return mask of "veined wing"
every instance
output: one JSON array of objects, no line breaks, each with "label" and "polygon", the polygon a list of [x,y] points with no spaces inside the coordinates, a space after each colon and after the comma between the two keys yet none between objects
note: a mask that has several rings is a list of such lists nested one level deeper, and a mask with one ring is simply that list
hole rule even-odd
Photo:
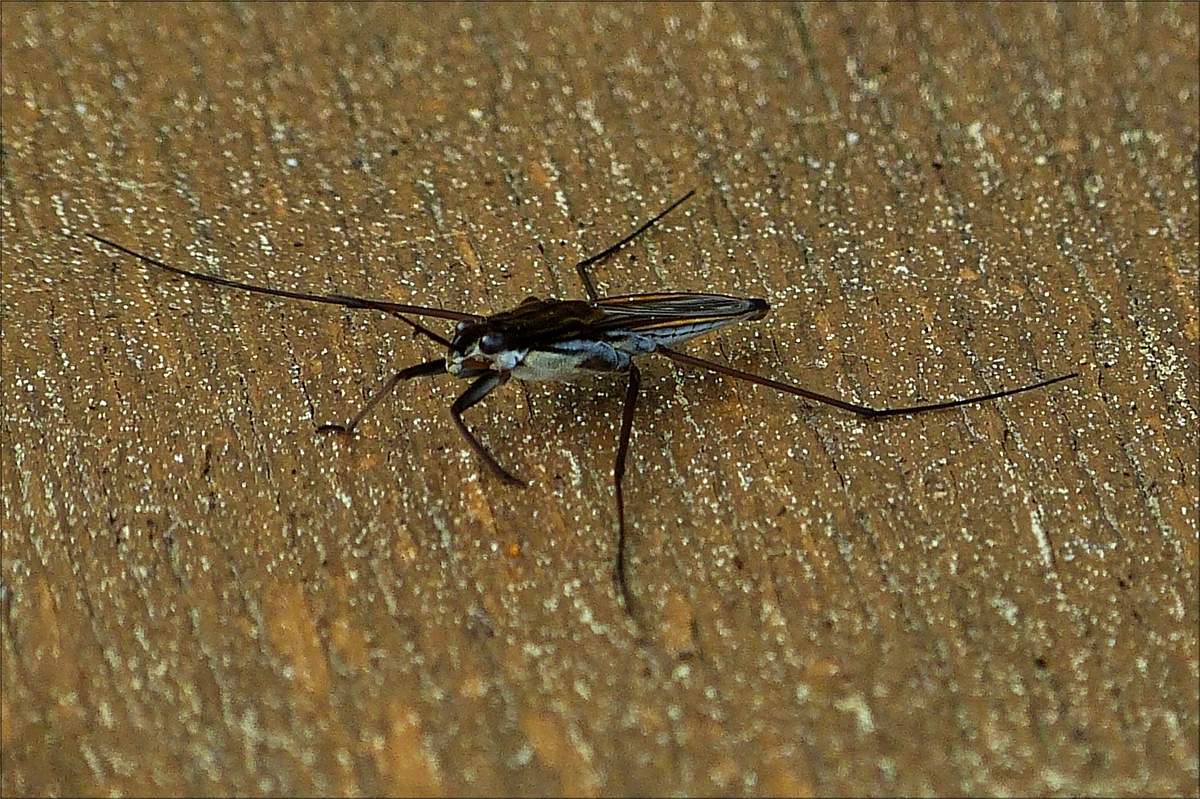
[{"label": "veined wing", "polygon": [[524,349],[572,341],[640,337],[661,345],[680,342],[736,322],[761,318],[770,310],[765,301],[712,294],[664,293],[621,296],[590,301],[570,300],[546,300],[530,297],[513,309],[495,314],[459,330],[458,337],[462,340],[472,340],[487,335],[498,336],[507,348]]},{"label": "veined wing", "polygon": [[710,329],[740,321],[761,319],[769,310],[769,306],[764,300],[743,298],[725,295],[689,293],[661,293],[622,296],[599,299],[592,304],[604,312],[598,326],[606,330],[625,329],[637,332],[647,332],[684,326]]},{"label": "veined wing", "polygon": [[633,339],[652,342],[659,347],[677,344],[740,321],[761,319],[770,309],[765,300],[712,294],[676,293],[662,293],[604,298],[594,302],[594,306],[604,314],[597,326],[611,336],[628,331]]}]

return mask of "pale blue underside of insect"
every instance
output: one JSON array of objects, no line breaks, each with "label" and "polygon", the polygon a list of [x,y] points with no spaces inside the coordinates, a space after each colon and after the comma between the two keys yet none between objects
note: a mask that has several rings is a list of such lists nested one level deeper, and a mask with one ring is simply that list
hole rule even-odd
[{"label": "pale blue underside of insect", "polygon": [[572,381],[600,373],[628,372],[634,357],[649,354],[661,347],[681,343],[748,318],[761,316],[766,306],[739,298],[715,295],[666,294],[647,298],[625,297],[598,301],[595,305],[613,317],[628,320],[630,329],[612,329],[594,337],[582,337],[524,349],[507,348],[493,354],[482,353],[477,343],[461,354],[451,349],[446,358],[447,371],[454,376],[473,373],[467,370],[487,362],[491,369],[522,380]]}]

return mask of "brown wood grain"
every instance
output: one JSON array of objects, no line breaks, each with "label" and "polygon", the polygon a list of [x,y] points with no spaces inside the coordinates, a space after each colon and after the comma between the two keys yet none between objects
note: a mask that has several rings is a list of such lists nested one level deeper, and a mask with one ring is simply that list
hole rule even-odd
[{"label": "brown wood grain", "polygon": [[[1197,29],[1197,5],[150,5],[3,4],[3,668],[0,735],[3,794],[815,794],[1197,793],[1198,600]],[[91,230],[182,266],[294,290],[349,293],[488,314],[530,295],[581,297],[573,266],[691,187],[696,198],[595,273],[606,294],[696,289],[768,298],[772,316],[689,345],[688,352],[881,407],[953,398],[1079,370],[1080,379],[1039,393],[963,410],[872,422],[653,358],[645,363],[628,478],[632,618],[620,609],[611,579],[615,540],[611,475],[624,381],[509,385],[468,416],[488,445],[533,487],[515,490],[488,476],[454,429],[447,408],[462,387],[449,378],[405,384],[350,440],[317,434],[317,425],[346,420],[396,369],[440,354],[393,318],[259,298],[156,274],[83,238]]]}]

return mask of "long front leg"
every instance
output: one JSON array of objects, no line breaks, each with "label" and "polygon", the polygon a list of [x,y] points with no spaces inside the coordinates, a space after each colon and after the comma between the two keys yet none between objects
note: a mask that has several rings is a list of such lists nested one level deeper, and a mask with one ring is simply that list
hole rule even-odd
[{"label": "long front leg", "polygon": [[488,372],[477,379],[455,402],[451,408],[452,417],[463,435],[482,460],[500,477],[510,484],[526,487],[526,483],[503,468],[468,428],[462,418],[463,412],[475,405],[497,388],[509,380],[509,373]]},{"label": "long front leg", "polygon": [[318,432],[335,432],[348,434],[352,432],[363,419],[387,396],[393,391],[398,383],[412,378],[445,374],[445,359],[443,358],[412,366],[400,371],[391,378],[386,385],[372,396],[361,410],[347,425],[327,424],[318,427]]},{"label": "long front leg", "polygon": [[632,612],[632,598],[627,585],[625,570],[626,529],[623,483],[636,403],[641,383],[640,372],[636,365],[630,364],[629,381],[624,405],[622,421],[614,471],[615,492],[618,521],[617,555],[615,569],[615,579],[621,600],[627,612]]}]

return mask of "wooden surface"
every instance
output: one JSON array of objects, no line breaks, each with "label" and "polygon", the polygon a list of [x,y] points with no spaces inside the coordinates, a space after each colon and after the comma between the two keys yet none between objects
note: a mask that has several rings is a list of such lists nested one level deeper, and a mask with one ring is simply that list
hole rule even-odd
[{"label": "wooden surface", "polygon": [[[1196,793],[1198,774],[1197,5],[602,6],[34,5],[3,4],[3,670],[0,735],[4,794],[515,793],[853,794]],[[348,293],[485,313],[510,307],[528,294],[581,297],[572,266],[694,186],[689,205],[596,273],[604,293],[703,289],[768,298],[772,316],[689,345],[688,351],[858,401],[887,406],[962,396],[1078,370],[1078,381],[986,406],[874,423],[656,359],[646,361],[629,474],[631,619],[614,597],[612,464],[624,381],[507,386],[468,417],[503,462],[534,484],[521,492],[485,474],[452,425],[447,408],[462,386],[448,377],[407,384],[349,440],[316,434],[317,424],[344,420],[397,369],[440,353],[384,315],[266,300],[154,273],[81,237],[92,230],[188,267],[285,288]]]}]

